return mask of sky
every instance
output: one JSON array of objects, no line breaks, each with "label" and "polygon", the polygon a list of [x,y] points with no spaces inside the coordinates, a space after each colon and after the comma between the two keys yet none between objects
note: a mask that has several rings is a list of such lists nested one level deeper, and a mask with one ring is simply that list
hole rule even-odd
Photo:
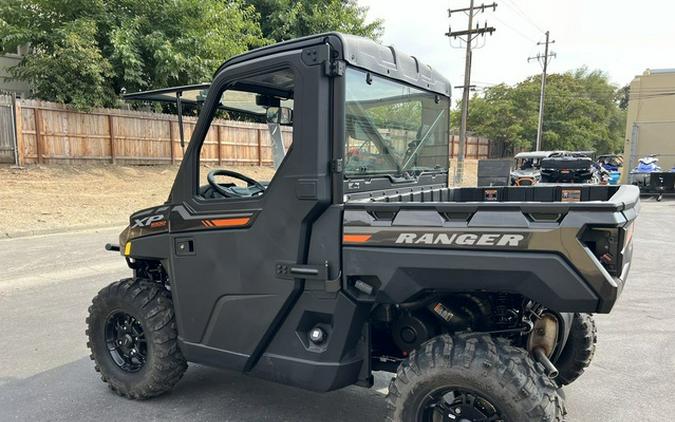
[{"label": "sky", "polygon": [[[647,68],[675,68],[675,2],[666,0],[494,0],[498,5],[496,11],[487,10],[476,17],[481,26],[486,22],[497,29],[493,35],[485,37],[484,46],[473,53],[472,83],[480,88],[503,82],[513,84],[542,71],[536,60],[528,63],[527,58],[544,50],[535,43],[545,40],[544,32],[549,30],[555,43],[550,47],[557,55],[549,65],[549,72],[563,72],[584,66],[605,71],[616,86],[624,86]],[[447,9],[467,7],[470,0],[358,0],[360,5],[369,7],[368,15],[370,19],[383,19],[385,30],[381,41],[386,45],[392,45],[439,70],[456,86],[463,85],[465,49],[452,47],[446,34],[449,25],[455,30],[467,29],[467,16],[461,13],[448,17]],[[482,0],[475,0],[476,5],[482,4]],[[455,98],[462,93],[455,90]],[[486,0],[485,4],[492,4],[492,0]]]}]

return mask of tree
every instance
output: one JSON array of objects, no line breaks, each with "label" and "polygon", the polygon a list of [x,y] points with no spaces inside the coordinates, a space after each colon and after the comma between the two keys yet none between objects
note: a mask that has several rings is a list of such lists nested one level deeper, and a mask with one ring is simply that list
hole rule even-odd
[{"label": "tree", "polygon": [[625,85],[617,91],[616,98],[619,108],[623,111],[627,111],[630,97],[630,85]]},{"label": "tree", "polygon": [[256,9],[239,1],[187,0],[164,1],[160,0],[14,0],[0,3],[0,45],[8,49],[21,45],[30,44],[32,52],[10,71],[13,77],[29,81],[34,88],[36,96],[43,99],[72,104],[79,108],[114,105],[118,99],[117,94],[123,87],[130,91],[156,88],[210,80],[214,71],[227,58],[270,42],[262,36]]},{"label": "tree", "polygon": [[[617,88],[610,84],[606,74],[602,72],[580,69],[563,74],[552,74],[548,76],[545,103],[543,142],[542,148],[548,150],[560,149],[571,150],[593,150],[599,153],[615,152],[621,149],[623,142],[625,115],[618,105]],[[488,88],[482,96],[475,96],[470,104],[468,129],[497,141],[505,142],[507,148],[532,149],[536,138],[538,105],[540,84],[540,76],[533,76],[513,86],[502,84]]]},{"label": "tree", "polygon": [[383,24],[382,20],[367,21],[367,7],[360,7],[355,0],[247,0],[247,2],[255,7],[261,15],[261,25],[264,36],[277,41],[281,41],[303,36],[330,31],[338,31],[367,37],[377,40],[381,36],[383,29]]}]

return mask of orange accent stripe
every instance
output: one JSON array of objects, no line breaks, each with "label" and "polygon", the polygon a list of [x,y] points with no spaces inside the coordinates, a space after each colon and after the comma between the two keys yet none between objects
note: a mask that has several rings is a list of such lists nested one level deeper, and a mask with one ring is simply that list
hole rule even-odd
[{"label": "orange accent stripe", "polygon": [[228,218],[209,220],[212,227],[235,227],[244,226],[248,224],[251,218],[247,217],[243,217],[241,218]]},{"label": "orange accent stripe", "polygon": [[150,224],[150,227],[153,228],[162,227],[166,226],[167,222],[166,220],[161,220],[163,221],[157,221]]},{"label": "orange accent stripe", "polygon": [[346,243],[364,243],[368,241],[369,241],[372,236],[373,235],[367,234],[344,234],[343,237],[343,242]]}]

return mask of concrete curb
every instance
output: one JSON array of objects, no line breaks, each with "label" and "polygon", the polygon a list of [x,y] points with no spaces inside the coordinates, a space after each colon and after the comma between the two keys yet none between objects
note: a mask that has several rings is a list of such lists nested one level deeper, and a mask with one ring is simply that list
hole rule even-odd
[{"label": "concrete curb", "polygon": [[118,227],[122,230],[129,222],[125,222],[101,224],[81,225],[69,227],[65,227],[46,229],[29,230],[13,232],[0,232],[0,240],[5,239],[12,239],[45,235],[67,233],[75,232],[98,229],[110,229]]}]

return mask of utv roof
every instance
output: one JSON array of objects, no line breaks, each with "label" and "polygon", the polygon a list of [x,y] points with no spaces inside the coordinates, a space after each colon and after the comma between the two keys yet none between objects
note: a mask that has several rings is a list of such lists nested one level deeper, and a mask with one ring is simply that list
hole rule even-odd
[{"label": "utv roof", "polygon": [[[223,63],[216,72],[214,76],[221,72],[226,67],[264,56],[308,47],[326,43],[330,44],[338,53],[338,58],[342,59],[354,66],[387,77],[401,81],[420,88],[446,96],[450,96],[451,88],[450,82],[434,69],[420,62],[417,58],[408,55],[392,47],[386,47],[366,38],[337,33],[325,33],[291,40],[253,50],[234,57]],[[211,83],[200,83],[125,94],[121,96],[127,100],[157,101],[175,103],[179,96],[183,103],[198,104],[203,101]],[[241,111],[249,111],[242,106]],[[249,110],[254,113],[260,110]]]},{"label": "utv roof", "polygon": [[407,83],[416,87],[450,97],[451,89],[451,83],[437,71],[419,61],[416,57],[410,56],[391,46],[384,46],[370,39],[341,33],[324,33],[295,39],[256,49],[234,57],[224,62],[216,72],[216,75],[227,67],[250,60],[265,56],[327,43],[337,52],[337,59],[343,60],[349,64],[380,75]]},{"label": "utv roof", "polygon": [[550,156],[554,154],[559,154],[563,152],[564,151],[532,151],[528,152],[523,152],[516,154],[514,158],[519,159],[541,158],[545,158]]}]

